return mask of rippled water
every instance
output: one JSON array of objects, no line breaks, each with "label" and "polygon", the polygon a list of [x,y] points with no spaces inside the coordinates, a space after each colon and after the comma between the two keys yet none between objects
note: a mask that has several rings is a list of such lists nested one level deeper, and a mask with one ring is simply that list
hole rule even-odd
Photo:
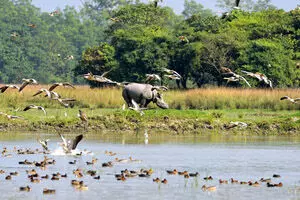
[{"label": "rippled water", "polygon": [[[144,144],[144,137],[134,135],[125,137],[121,135],[112,137],[106,136],[87,135],[77,147],[81,150],[86,149],[92,151],[94,155],[87,155],[79,157],[62,155],[47,155],[56,160],[56,164],[50,166],[45,170],[29,166],[19,165],[18,162],[27,159],[31,161],[41,161],[44,155],[40,154],[28,155],[17,155],[13,152],[11,157],[0,157],[0,168],[7,172],[0,175],[0,185],[1,199],[127,199],[251,199],[300,199],[300,193],[300,142],[299,138],[287,137],[246,137],[210,136],[200,137],[150,136],[148,144]],[[38,133],[24,134],[1,133],[0,138],[0,148],[7,147],[10,151],[15,146],[21,148],[42,149],[36,141]],[[256,181],[263,177],[268,178],[275,174],[280,174],[282,178],[272,179],[274,183],[283,182],[283,188],[267,188],[264,182],[260,187],[253,187],[237,184],[219,185],[218,179],[228,179],[232,177],[241,181]],[[72,172],[75,168],[81,168],[85,171],[90,169],[95,170],[101,176],[101,180],[96,180],[86,174],[82,179],[89,187],[89,191],[78,191],[72,187],[70,183],[72,179],[76,179]],[[153,168],[154,172],[150,178],[129,178],[124,182],[117,181],[113,175],[124,169],[136,170]],[[31,183],[27,177],[26,170],[35,168],[40,175],[50,174],[58,172],[68,174],[68,178],[62,178],[58,181],[43,180],[39,183]],[[143,161],[141,162],[115,164],[112,168],[102,168],[100,163],[112,160],[116,157],[121,158],[128,158],[129,156]],[[199,177],[186,179],[178,175],[168,175],[165,170],[176,169],[180,171],[199,172]],[[50,137],[49,146],[51,150],[57,150],[59,139],[55,134],[38,134],[43,138]],[[217,190],[213,192],[205,192],[200,189],[204,184],[217,186]],[[168,179],[168,184],[157,184],[151,180],[156,177]],[[57,189],[55,195],[43,195],[43,188]],[[11,181],[4,179],[7,174],[14,171],[18,171],[20,176],[13,176]],[[20,192],[18,187],[28,185],[33,189],[29,192]],[[90,161],[93,157],[98,158],[98,162],[92,166],[86,165],[86,161]],[[105,150],[116,152],[116,156],[112,157],[104,154]],[[204,176],[211,176],[215,179],[211,181],[203,181]],[[67,162],[77,160],[77,165],[71,165]]]}]

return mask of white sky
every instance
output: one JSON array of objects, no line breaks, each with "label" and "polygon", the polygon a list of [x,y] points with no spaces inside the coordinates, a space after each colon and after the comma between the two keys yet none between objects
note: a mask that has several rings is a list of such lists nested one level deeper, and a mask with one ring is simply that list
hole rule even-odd
[{"label": "white sky", "polygon": [[[32,0],[32,3],[36,6],[42,9],[42,11],[50,11],[54,10],[58,7],[63,9],[66,5],[73,6],[77,8],[81,6],[82,5],[81,0]],[[272,4],[276,6],[277,8],[281,8],[288,11],[293,9],[298,5],[296,4],[300,4],[300,0],[272,0]],[[183,9],[183,6],[184,0],[163,0],[163,3],[160,3],[160,5],[165,5],[173,8],[176,13],[180,13]],[[197,2],[202,4],[205,8],[209,8],[213,10],[215,12],[219,11],[219,9],[215,7],[216,1],[217,0],[196,0]]]}]

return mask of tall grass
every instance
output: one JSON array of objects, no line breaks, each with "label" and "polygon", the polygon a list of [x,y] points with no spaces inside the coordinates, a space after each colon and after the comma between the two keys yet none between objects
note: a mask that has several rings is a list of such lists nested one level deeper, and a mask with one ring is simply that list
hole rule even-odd
[{"label": "tall grass", "polygon": [[[179,90],[173,90],[164,92],[164,98],[171,108],[176,109],[200,109],[204,110],[211,109],[267,109],[276,111],[277,110],[300,110],[300,104],[293,104],[288,101],[280,101],[280,97],[288,95],[293,98],[300,98],[300,89],[276,89],[272,90],[258,89],[243,89],[221,88],[207,88],[205,89]],[[76,86],[76,89],[59,87],[54,90],[64,98],[76,98],[75,108],[120,108],[125,103],[122,97],[122,88],[110,88],[92,89],[87,86]],[[35,86],[31,85],[24,88],[23,93],[19,93],[15,90],[9,89],[4,93],[0,94],[0,106],[1,110],[22,108],[29,104],[34,104],[43,106],[47,108],[64,108],[56,101],[50,100],[42,95],[33,97],[32,95],[37,92],[39,88],[49,88],[49,85],[39,85]],[[150,107],[154,107],[152,104]]]}]

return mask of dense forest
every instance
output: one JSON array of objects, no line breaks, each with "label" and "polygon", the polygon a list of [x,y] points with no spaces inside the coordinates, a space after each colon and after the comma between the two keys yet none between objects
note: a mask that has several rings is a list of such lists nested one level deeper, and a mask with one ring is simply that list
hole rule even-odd
[{"label": "dense forest", "polygon": [[[264,73],[272,82],[275,87],[300,87],[300,7],[290,11],[275,8],[269,0],[259,0],[255,3],[251,0],[241,1],[240,9],[234,9],[234,0],[218,0],[218,6],[228,13],[215,13],[193,0],[185,0],[182,14],[176,14],[170,7],[162,7],[159,0],[150,1],[146,3],[130,0],[84,0],[81,8],[66,7],[62,10],[58,8],[51,13],[43,12],[32,4],[30,0],[0,0],[0,83],[20,83],[23,78],[35,78],[41,83],[51,83],[61,81],[67,81],[80,84],[86,83],[81,74],[90,72],[101,75],[104,71],[109,71],[108,78],[120,82],[125,81],[144,82],[145,74],[155,73],[161,75],[163,67],[175,70],[183,77],[178,85],[183,88],[202,87],[209,85],[226,85],[222,71],[228,68],[234,72],[243,75],[241,70]],[[246,87],[245,82],[229,83],[230,86]],[[259,81],[249,78],[250,85],[259,86]]]}]

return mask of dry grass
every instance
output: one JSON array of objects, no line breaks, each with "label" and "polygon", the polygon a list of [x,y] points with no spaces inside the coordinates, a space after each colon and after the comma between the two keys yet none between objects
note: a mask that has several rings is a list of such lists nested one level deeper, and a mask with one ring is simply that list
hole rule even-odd
[{"label": "dry grass", "polygon": [[[280,101],[280,97],[287,95],[294,98],[300,98],[300,89],[276,89],[272,90],[256,89],[242,89],[220,88],[212,88],[210,89],[177,90],[175,90],[164,92],[165,101],[169,103],[170,108],[179,109],[251,109],[289,110],[299,110],[300,106],[287,101]],[[59,87],[54,90],[63,96],[61,98],[75,98],[77,101],[75,106],[81,108],[120,108],[124,103],[122,96],[122,88],[113,88],[91,89],[87,86],[76,86],[76,89]],[[41,88],[49,88],[49,85],[39,85],[35,86],[29,86],[24,89],[23,93],[19,93],[15,90],[9,89],[4,93],[0,95],[0,105],[2,109],[17,108],[21,108],[29,104],[35,104],[44,106],[50,108],[60,108],[61,105],[55,101],[52,101],[46,98],[41,95],[33,97],[32,95]]]}]

